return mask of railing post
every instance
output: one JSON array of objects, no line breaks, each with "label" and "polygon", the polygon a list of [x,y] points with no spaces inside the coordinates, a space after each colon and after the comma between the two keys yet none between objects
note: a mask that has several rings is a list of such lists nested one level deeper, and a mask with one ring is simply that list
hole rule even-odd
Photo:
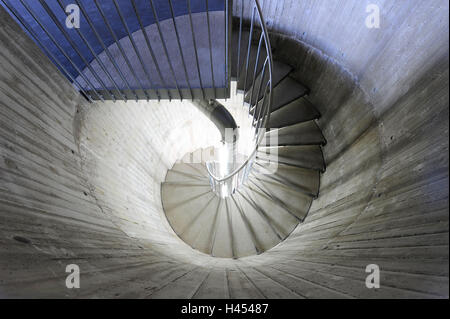
[{"label": "railing post", "polygon": [[[253,151],[242,164],[235,168],[229,173],[224,176],[223,172],[217,177],[216,170],[217,166],[210,163],[206,165],[210,178],[211,186],[214,192],[222,198],[233,194],[246,182],[256,158],[258,149],[261,143],[265,133],[265,128],[269,120],[272,103],[272,69],[273,65],[271,48],[269,37],[258,0],[253,0],[252,12],[248,42],[248,46],[246,52],[245,67],[243,70],[245,73],[243,93],[246,97],[247,89],[248,74],[249,68],[253,30],[255,26],[255,16],[258,15],[258,20],[261,31],[252,78],[251,89],[248,112],[253,112],[251,121],[255,128],[254,145]],[[237,68],[237,81],[241,78],[240,74],[242,31],[244,4],[244,0],[241,0],[241,10],[238,45]],[[256,82],[261,51],[263,45],[266,52],[266,57],[263,64],[261,73],[259,75],[260,80],[258,85]],[[264,94],[260,100],[261,90],[264,86]],[[219,163],[219,165],[227,165],[230,163]],[[266,74],[268,74],[267,82],[265,82]],[[256,90],[256,99],[253,98]]]}]

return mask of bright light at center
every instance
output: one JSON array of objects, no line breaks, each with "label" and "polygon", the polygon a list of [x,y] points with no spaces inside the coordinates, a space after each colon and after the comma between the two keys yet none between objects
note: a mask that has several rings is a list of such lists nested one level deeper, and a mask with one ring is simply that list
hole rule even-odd
[{"label": "bright light at center", "polygon": [[219,172],[221,177],[223,177],[229,173],[228,171],[229,155],[228,149],[226,144],[223,144],[219,149]]}]

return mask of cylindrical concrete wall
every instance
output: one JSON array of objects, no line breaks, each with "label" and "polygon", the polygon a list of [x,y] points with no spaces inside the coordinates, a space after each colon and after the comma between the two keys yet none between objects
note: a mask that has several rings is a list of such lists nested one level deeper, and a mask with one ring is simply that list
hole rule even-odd
[{"label": "cylindrical concrete wall", "polygon": [[[390,7],[392,2],[377,2],[385,13],[384,28],[369,30],[359,24],[366,8],[359,0],[319,5],[314,2],[263,1],[263,9],[272,29],[275,58],[296,67],[295,77],[311,89],[310,99],[322,113],[319,123],[329,144],[323,147],[328,169],[322,177],[320,193],[305,221],[280,245],[260,255],[238,260],[226,260],[207,256],[194,251],[175,236],[162,214],[159,184],[179,154],[211,144],[220,137],[213,125],[187,102],[86,104],[35,45],[26,36],[4,10],[0,9],[0,63],[0,119],[1,123],[0,198],[0,297],[221,297],[228,298],[277,297],[281,298],[360,297],[448,297],[448,36],[448,6],[436,0],[436,5],[413,1],[401,8]],[[364,283],[367,264],[378,264],[381,270],[381,289],[367,289]],[[81,267],[81,289],[66,289],[65,266],[74,263]]]}]

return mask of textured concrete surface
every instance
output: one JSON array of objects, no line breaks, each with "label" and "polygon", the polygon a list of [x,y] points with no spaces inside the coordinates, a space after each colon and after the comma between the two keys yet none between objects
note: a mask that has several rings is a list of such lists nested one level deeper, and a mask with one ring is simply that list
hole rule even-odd
[{"label": "textured concrete surface", "polygon": [[[186,103],[161,107],[139,103],[82,105],[81,98],[4,11],[0,9],[0,61],[2,68],[0,75],[0,179],[0,296],[5,297],[78,297],[282,298],[436,298],[449,296],[448,270],[448,3],[439,1],[380,2],[390,27],[380,29],[373,36],[358,23],[341,24],[355,19],[344,12],[364,12],[363,1],[334,2],[335,8],[310,2],[264,1],[264,11],[275,10],[270,21],[272,29],[294,38],[273,36],[277,57],[295,68],[295,77],[311,89],[310,97],[322,115],[319,125],[328,143],[324,150],[328,169],[322,178],[319,198],[315,201],[307,218],[286,241],[261,255],[231,262],[197,253],[172,234],[161,214],[157,183],[165,173],[160,169],[171,167],[165,161],[164,145],[169,146],[163,134],[183,126],[179,113],[184,112],[183,120],[192,121],[192,131],[201,119]],[[81,268],[81,289],[65,288],[65,265],[76,262]],[[374,262],[381,267],[381,289],[365,288],[365,266]],[[140,128],[146,127],[165,143],[154,144],[142,136],[143,130],[134,130],[134,123]],[[74,116],[78,107],[85,119],[78,128]],[[145,215],[152,215],[146,224],[140,224]],[[160,121],[151,118],[151,114],[160,114]],[[157,177],[147,183],[147,176]],[[127,171],[118,169],[129,164]]]}]

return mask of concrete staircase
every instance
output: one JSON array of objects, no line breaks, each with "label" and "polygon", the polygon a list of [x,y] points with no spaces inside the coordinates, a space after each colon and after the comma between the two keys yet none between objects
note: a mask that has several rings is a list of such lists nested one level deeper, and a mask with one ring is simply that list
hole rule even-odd
[{"label": "concrete staircase", "polygon": [[[307,99],[308,88],[288,76],[293,69],[285,64],[275,61],[273,78],[274,96],[267,136],[278,134],[278,145],[263,145],[258,149],[257,158],[248,180],[235,194],[223,199],[212,192],[204,160],[194,164],[188,160],[207,150],[199,150],[186,156],[169,170],[162,186],[162,202],[168,221],[177,235],[193,248],[215,257],[238,258],[262,253],[284,240],[307,215],[312,202],[319,194],[320,173],[326,170],[321,148],[327,143],[315,121],[321,115]],[[237,48],[235,36],[234,41],[232,76],[237,82],[237,89],[243,100],[248,102],[253,87],[258,87],[261,76],[261,68],[257,66],[257,75],[254,82],[245,79],[245,72],[237,73]],[[252,44],[250,50],[250,70],[255,69],[257,46]],[[267,165],[270,161],[276,161],[278,165],[277,173],[270,173]],[[248,33],[243,32],[242,43],[248,43]],[[273,155],[272,148],[276,148],[278,156]],[[242,45],[240,49],[246,53],[246,46]],[[244,69],[244,60],[239,67]],[[245,102],[243,107],[249,107]]]},{"label": "concrete staircase", "polygon": [[66,1],[60,0],[55,1],[1,0],[0,6],[4,7],[12,14],[58,68],[89,100],[116,100],[206,99],[227,97],[228,91],[228,81],[226,51],[227,46],[226,29],[230,14],[224,0],[191,1],[132,1],[87,1],[75,0],[71,3],[79,9],[80,24],[77,28],[67,27],[64,22],[67,18]]}]

